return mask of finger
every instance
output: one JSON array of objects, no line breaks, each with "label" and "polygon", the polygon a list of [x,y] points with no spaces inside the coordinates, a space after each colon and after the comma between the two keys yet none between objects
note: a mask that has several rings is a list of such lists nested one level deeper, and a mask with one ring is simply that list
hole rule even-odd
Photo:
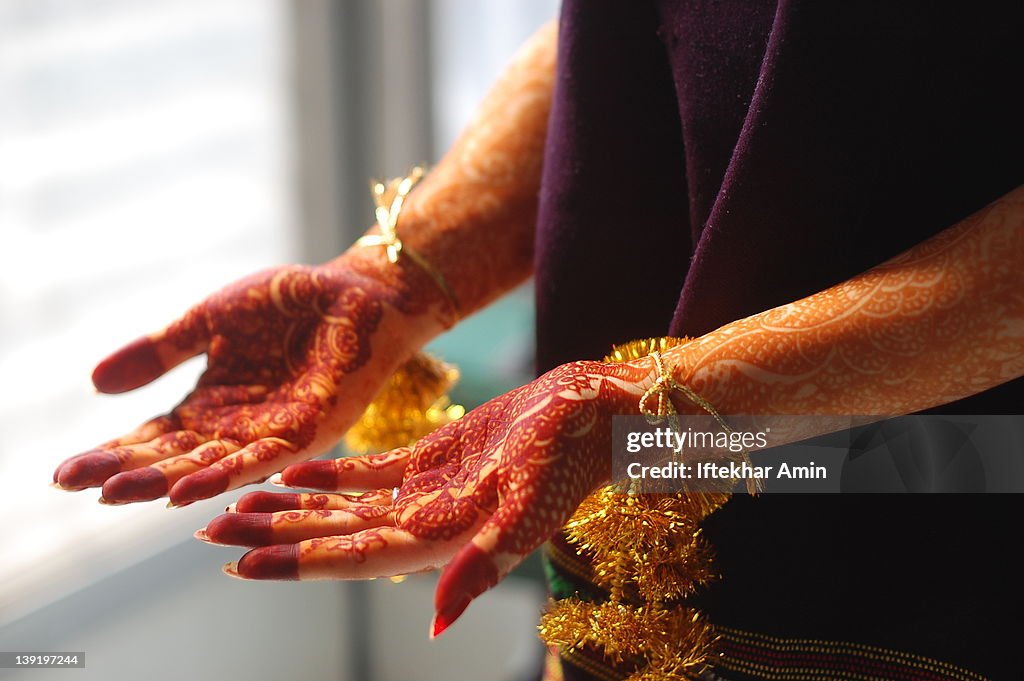
[{"label": "finger", "polygon": [[74,461],[90,455],[98,451],[104,451],[117,446],[147,442],[161,435],[180,429],[181,425],[176,417],[165,415],[150,420],[122,437],[109,441],[87,452],[70,457],[59,464],[54,471],[53,478],[54,483],[59,483],[60,473],[63,467]]},{"label": "finger", "polygon": [[388,506],[376,505],[337,510],[295,510],[272,513],[225,513],[213,519],[206,527],[195,534],[196,538],[216,544],[244,546],[267,546],[277,544],[293,544],[308,539],[350,534],[367,529],[394,524],[394,509]]},{"label": "finger", "polygon": [[57,484],[64,488],[82,488],[102,485],[108,478],[123,471],[147,466],[158,461],[190,451],[207,439],[194,431],[183,430],[165,434],[144,443],[116,446],[110,449],[99,448],[73,458],[63,464],[58,473]]},{"label": "finger", "polygon": [[403,447],[375,455],[347,457],[329,460],[317,460],[300,463],[284,469],[281,478],[284,485],[291,487],[299,487],[332,491],[362,491],[396,487],[402,484],[403,476],[411,454],[410,447]]},{"label": "finger", "polygon": [[214,440],[201,444],[190,452],[159,461],[151,465],[119,473],[109,478],[103,485],[101,503],[116,504],[157,499],[166,495],[169,489],[179,480],[187,475],[203,469],[231,454],[240,450],[241,446],[230,440]]},{"label": "finger", "polygon": [[159,332],[139,338],[120,349],[101,361],[94,370],[92,377],[94,386],[102,393],[120,393],[145,385],[182,362],[204,351],[208,344],[210,336],[204,308],[198,305],[181,318]]},{"label": "finger", "polygon": [[474,598],[495,585],[534,550],[568,521],[578,502],[574,503],[573,484],[564,477],[572,475],[561,467],[546,470],[547,474],[511,491],[503,500],[500,507],[483,525],[477,534],[458,553],[442,572],[435,593],[435,614],[430,637],[437,637],[458,618]]},{"label": "finger", "polygon": [[235,564],[228,564],[224,570],[229,574],[247,579],[276,580],[367,579],[408,574],[434,569],[448,562],[470,534],[466,533],[450,540],[442,540],[419,538],[408,531],[394,527],[379,527],[365,530],[346,536],[335,536],[304,540],[297,544],[266,546],[249,551]]},{"label": "finger", "polygon": [[237,502],[226,509],[227,512],[246,513],[269,513],[290,510],[342,510],[358,506],[375,505],[392,505],[392,490],[376,490],[357,495],[330,494],[322,493],[276,493],[261,491],[251,492],[239,498]]},{"label": "finger", "polygon": [[271,437],[258,440],[202,470],[187,475],[179,480],[171,487],[168,495],[172,506],[181,506],[203,499],[210,498],[225,491],[263,480],[281,468],[306,455],[301,448],[283,439]]}]

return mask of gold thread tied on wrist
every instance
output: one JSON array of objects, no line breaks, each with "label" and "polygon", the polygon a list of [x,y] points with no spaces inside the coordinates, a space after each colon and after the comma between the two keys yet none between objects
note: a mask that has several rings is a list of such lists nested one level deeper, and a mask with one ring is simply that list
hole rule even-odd
[{"label": "gold thread tied on wrist", "polygon": [[[458,368],[421,351],[407,361],[394,373],[357,422],[345,435],[345,442],[349,449],[360,454],[379,452],[409,445],[437,428],[460,418],[466,411],[461,405],[453,404],[447,394],[460,378]],[[401,254],[405,254],[434,280],[451,305],[457,319],[459,308],[454,295],[442,274],[417,252],[403,244],[397,233],[398,220],[408,194],[425,173],[421,167],[414,167],[407,177],[393,179],[386,182],[371,181],[371,189],[376,207],[375,216],[381,233],[363,236],[356,243],[363,247],[384,246],[390,263],[396,264]]]},{"label": "gold thread tied on wrist", "polygon": [[[675,380],[669,367],[665,365],[660,350],[652,350],[649,355],[655,362],[657,377],[653,385],[644,393],[639,403],[639,410],[651,423],[656,423],[668,417],[670,427],[677,428],[679,423],[674,418],[678,413],[671,399],[671,392],[677,391],[683,394],[687,400],[713,417],[725,433],[731,437],[734,431],[710,402],[687,386]],[[747,492],[755,496],[761,489],[760,479],[747,477],[746,482]],[[750,465],[749,453],[745,451],[740,454],[741,461]],[[649,403],[653,398],[657,399],[657,410],[651,410]]]},{"label": "gold thread tied on wrist", "polygon": [[441,272],[420,254],[411,248],[404,245],[397,232],[398,220],[408,194],[426,173],[422,167],[416,166],[403,178],[394,178],[386,182],[375,180],[371,181],[370,185],[375,205],[375,215],[380,234],[365,235],[357,240],[356,244],[361,247],[384,246],[389,262],[396,265],[402,252],[432,278],[452,307],[455,317],[459,317],[459,306],[454,293]]},{"label": "gold thread tied on wrist", "polygon": [[[607,602],[591,602],[575,596],[555,601],[541,619],[540,636],[549,645],[558,645],[564,657],[578,666],[581,656],[606,670],[608,677],[637,681],[685,681],[699,673],[711,658],[717,638],[712,627],[699,612],[685,605],[684,599],[698,588],[716,579],[711,548],[701,533],[700,522],[727,502],[730,496],[724,492],[634,493],[610,484],[584,500],[564,529],[565,539],[589,565],[593,582],[610,592]],[[670,398],[671,391],[680,389],[660,354],[670,348],[685,343],[690,339],[669,337],[637,340],[614,348],[604,362],[623,362],[653,356],[658,376],[640,400],[640,412],[651,418],[673,417],[676,413]],[[702,409],[721,419],[711,403],[686,387],[681,392]]]}]

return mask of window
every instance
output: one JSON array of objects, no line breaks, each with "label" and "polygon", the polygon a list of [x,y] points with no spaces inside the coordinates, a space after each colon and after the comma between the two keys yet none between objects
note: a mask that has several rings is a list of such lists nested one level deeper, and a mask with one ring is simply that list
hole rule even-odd
[{"label": "window", "polygon": [[[0,560],[0,624],[181,541],[219,511],[225,498],[168,513],[158,502],[109,509],[93,503],[96,489],[75,495],[43,489],[58,462],[168,409],[192,387],[204,361],[195,359],[157,382],[123,397],[95,396],[88,377],[96,362],[123,343],[160,327],[213,290],[252,271],[277,263],[329,258],[372,220],[365,178],[398,170],[447,148],[517,46],[556,11],[556,0],[407,0],[385,3],[318,0],[0,0],[0,387],[0,478],[6,482],[0,508],[17,522],[9,526]],[[522,290],[438,340],[433,349],[464,369],[459,399],[471,405],[529,379],[532,306],[531,292]],[[415,95],[367,74],[386,60],[366,58],[361,41],[395,52],[385,66],[395,68],[413,61],[390,40],[396,15],[413,43],[428,47],[429,65],[416,72],[425,95],[400,107],[380,98]],[[393,121],[378,112],[406,112],[410,118]],[[366,116],[355,109],[379,99]],[[371,130],[370,120],[396,126]]]},{"label": "window", "polygon": [[34,598],[31,586],[59,571],[64,588],[110,566],[112,554],[123,564],[180,539],[207,520],[211,511],[170,513],[154,504],[112,509],[83,504],[81,496],[39,492],[60,460],[123,432],[173,405],[194,383],[201,359],[127,398],[95,397],[88,381],[92,365],[121,343],[157,328],[217,287],[261,267],[294,259],[296,236],[291,222],[285,119],[287,100],[283,75],[281,1],[235,0],[0,0],[0,386],[0,476],[7,482],[3,505],[18,520],[5,544],[0,570],[0,612],[12,618]]}]

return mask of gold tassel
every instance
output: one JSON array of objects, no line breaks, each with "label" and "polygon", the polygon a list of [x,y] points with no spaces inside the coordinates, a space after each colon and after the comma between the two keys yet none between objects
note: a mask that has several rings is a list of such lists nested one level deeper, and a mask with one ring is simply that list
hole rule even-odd
[{"label": "gold tassel", "polygon": [[689,678],[686,674],[700,668],[709,655],[715,638],[710,627],[697,612],[686,608],[667,609],[610,602],[596,604],[569,597],[555,603],[542,618],[540,628],[542,638],[550,644],[558,645],[564,650],[574,651],[589,647],[599,647],[610,662],[617,665],[632,663],[638,667],[628,679],[675,681]]},{"label": "gold tassel", "polygon": [[[711,548],[701,534],[700,522],[730,499],[727,493],[671,493],[643,494],[627,493],[615,486],[607,486],[584,500],[564,529],[567,541],[590,559],[595,582],[611,591],[608,603],[587,603],[574,597],[554,602],[540,621],[540,636],[545,642],[573,652],[588,647],[599,649],[611,664],[634,667],[626,681],[682,681],[707,664],[715,639],[712,627],[695,611],[678,602],[717,577],[712,565]],[[615,347],[604,362],[630,361],[685,343],[688,338],[646,338]],[[624,602],[629,589],[643,602],[638,606]]]},{"label": "gold tassel", "polygon": [[[459,381],[458,369],[422,351],[411,358],[390,377],[389,381],[345,436],[345,442],[349,449],[360,454],[380,452],[411,444],[437,428],[461,417],[466,412],[462,406],[451,404],[447,392]],[[422,167],[413,167],[407,176],[384,181],[370,181],[379,233],[365,235],[355,242],[360,247],[384,247],[389,263],[396,264],[403,253],[432,278],[448,301],[457,318],[459,307],[455,295],[441,272],[421,255],[404,244],[398,234],[398,222],[407,197],[426,172]]]},{"label": "gold tassel", "polygon": [[609,354],[604,357],[602,361],[606,363],[618,363],[635,360],[649,355],[653,352],[663,352],[673,347],[685,344],[693,339],[686,337],[658,337],[638,339],[614,346]]},{"label": "gold tassel", "polygon": [[385,386],[365,411],[359,420],[345,435],[345,444],[353,451],[359,453],[373,453],[409,445],[437,428],[461,417],[466,412],[461,405],[452,404],[447,394],[460,378],[456,367],[426,353],[417,353],[392,375]]}]

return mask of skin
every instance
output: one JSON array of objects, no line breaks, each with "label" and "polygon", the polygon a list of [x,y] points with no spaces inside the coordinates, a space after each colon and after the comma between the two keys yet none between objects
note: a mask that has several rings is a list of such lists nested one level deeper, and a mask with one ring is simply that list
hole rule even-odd
[{"label": "skin", "polygon": [[[196,535],[209,542],[254,548],[225,571],[246,579],[361,579],[445,568],[437,587],[433,636],[447,628],[466,607],[564,524],[581,500],[608,480],[611,415],[638,413],[639,399],[658,377],[651,358],[621,364],[571,362],[495,399],[414,444],[384,454],[333,461],[305,461],[338,439],[394,368],[433,335],[528,277],[544,135],[554,75],[555,27],[547,26],[525,47],[445,160],[412,192],[398,229],[404,241],[442,272],[460,304],[457,313],[427,276],[403,259],[391,266],[379,249],[355,249],[321,268],[286,269],[244,280],[200,305],[198,312],[118,352],[99,366],[93,380],[102,392],[118,392],[142,385],[193,354],[207,350],[210,366],[193,395],[171,412],[127,436],[62,464],[54,479],[69,489],[104,483],[104,499],[124,501],[160,496],[161,479],[174,503],[186,503],[256,480],[284,467],[283,485],[316,489],[322,493],[250,493]],[[663,356],[674,377],[708,398],[723,413],[794,413],[900,414],[921,409],[981,391],[1024,374],[1024,300],[1019,273],[1024,265],[1024,192],[1018,190],[946,232],[881,266],[814,296],[727,325]],[[695,413],[695,407],[677,398],[680,413]]]},{"label": "skin", "polygon": [[343,258],[322,267],[281,267],[251,276],[206,299],[160,333],[137,340],[100,363],[92,378],[101,392],[122,392],[146,383],[187,358],[205,351],[209,363],[192,394],[167,414],[148,422],[132,433],[62,463],[55,473],[55,482],[67,490],[102,485],[104,502],[119,503],[169,496],[172,503],[181,506],[266,477],[286,466],[327,450],[356,419],[384,380],[432,330],[442,328],[438,316],[439,302],[401,294],[408,285],[395,277],[390,281],[360,274]]}]

